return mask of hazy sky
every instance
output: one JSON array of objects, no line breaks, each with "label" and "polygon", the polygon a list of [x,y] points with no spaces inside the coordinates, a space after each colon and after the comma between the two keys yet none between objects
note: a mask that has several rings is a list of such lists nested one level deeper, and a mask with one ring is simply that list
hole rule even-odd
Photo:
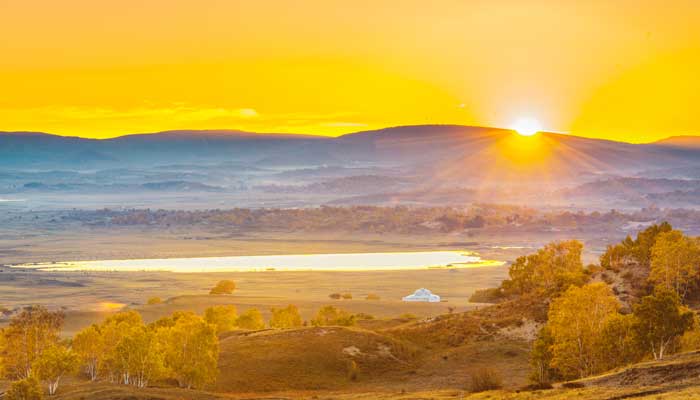
[{"label": "hazy sky", "polygon": [[369,1],[159,0],[0,0],[0,130],[35,130],[94,137],[183,128],[228,128],[270,132],[292,132],[335,135],[352,131],[407,124],[448,123],[507,127],[521,117],[537,118],[545,129],[589,136],[640,142],[678,134],[700,134],[700,0],[501,0]]}]

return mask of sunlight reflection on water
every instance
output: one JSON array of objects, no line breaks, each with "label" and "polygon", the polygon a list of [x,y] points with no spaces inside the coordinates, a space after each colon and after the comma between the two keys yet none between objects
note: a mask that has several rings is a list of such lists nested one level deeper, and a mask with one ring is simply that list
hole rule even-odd
[{"label": "sunlight reflection on water", "polygon": [[373,270],[408,270],[442,268],[468,268],[504,265],[504,262],[492,260],[483,260],[476,254],[463,251],[434,251],[428,252],[355,253],[337,254],[236,256],[222,257],[182,258],[85,261],[21,264],[12,267],[37,269],[44,271],[148,271],[193,272],[242,272],[265,271],[350,271]]}]

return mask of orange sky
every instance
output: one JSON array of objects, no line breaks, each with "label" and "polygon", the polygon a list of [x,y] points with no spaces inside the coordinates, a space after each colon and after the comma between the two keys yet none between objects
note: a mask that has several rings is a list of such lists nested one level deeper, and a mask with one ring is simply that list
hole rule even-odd
[{"label": "orange sky", "polygon": [[330,135],[394,125],[434,123],[449,123],[507,127],[521,117],[536,117],[545,129],[642,143],[675,134],[700,134],[700,2],[696,0],[438,0],[434,1],[232,0],[62,0],[0,0],[0,130],[34,130],[91,137],[108,137],[128,133],[185,128],[229,128],[268,132],[294,132]]}]

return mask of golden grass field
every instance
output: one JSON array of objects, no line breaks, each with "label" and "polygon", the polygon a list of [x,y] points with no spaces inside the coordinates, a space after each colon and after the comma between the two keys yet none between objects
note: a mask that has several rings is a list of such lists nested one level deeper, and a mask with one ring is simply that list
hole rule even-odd
[{"label": "golden grass field", "polygon": [[[477,289],[497,286],[507,275],[507,266],[441,270],[367,271],[345,272],[282,271],[222,273],[116,272],[46,272],[0,267],[0,305],[12,308],[32,303],[63,308],[67,316],[63,334],[68,338],[84,327],[122,309],[136,309],[149,322],[183,309],[201,313],[211,305],[234,304],[240,313],[250,308],[258,308],[267,320],[270,308],[297,304],[304,320],[310,320],[320,307],[331,304],[351,312],[371,314],[377,318],[350,328],[302,328],[284,331],[232,332],[221,336],[220,377],[211,392],[182,390],[167,386],[138,389],[102,382],[90,383],[74,377],[65,381],[55,399],[95,399],[99,400],[150,399],[249,399],[404,400],[433,399],[545,399],[700,398],[685,380],[666,382],[660,388],[654,378],[627,386],[590,382],[591,387],[528,392],[519,390],[527,384],[529,341],[536,327],[522,321],[537,319],[532,305],[522,309],[469,303],[469,296]],[[510,261],[557,236],[518,238],[508,236],[456,237],[355,236],[344,234],[307,235],[302,239],[284,234],[253,234],[237,237],[208,233],[184,235],[184,231],[150,232],[146,229],[106,230],[78,227],[75,231],[38,233],[34,236],[0,238],[1,263],[61,260],[204,256],[466,249],[478,251],[484,258]],[[471,374],[483,368],[492,368],[501,374],[505,390],[474,394],[469,392]],[[405,303],[400,298],[423,286],[442,296],[441,303]],[[207,295],[210,288],[220,279],[236,280],[237,288],[233,295]],[[359,368],[357,380],[348,379],[348,361],[355,360]],[[351,300],[332,300],[330,293],[352,293]],[[158,296],[165,302],[146,306],[148,298]],[[365,300],[370,293],[379,296],[379,300]],[[595,246],[585,256],[595,259]],[[417,319],[399,316],[412,313]]]}]

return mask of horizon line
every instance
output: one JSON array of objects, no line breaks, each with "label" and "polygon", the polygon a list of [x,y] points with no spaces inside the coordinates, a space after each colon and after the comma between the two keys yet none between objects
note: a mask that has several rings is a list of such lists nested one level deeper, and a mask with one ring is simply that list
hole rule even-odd
[{"label": "horizon line", "polygon": [[[391,129],[418,127],[449,127],[478,128],[512,132],[517,133],[516,129],[489,126],[453,124],[446,123],[444,124],[421,124],[393,125],[380,128],[355,131],[337,135],[329,135],[309,133],[277,132],[267,132],[251,131],[232,128],[190,129],[185,128],[164,130],[160,131],[127,133],[108,137],[90,137],[78,135],[62,134],[42,131],[26,130],[11,130],[13,131],[0,130],[0,134],[39,134],[67,138],[72,138],[88,140],[104,141],[134,136],[156,135],[177,132],[226,132],[265,136],[292,136],[334,139],[361,133],[374,132]],[[659,139],[648,142],[632,142],[620,140],[579,135],[561,131],[545,130],[536,132],[539,134],[551,134],[568,136],[578,138],[606,141],[636,145],[654,144],[671,138],[690,137],[700,137],[700,134],[683,134],[667,136]]]}]

